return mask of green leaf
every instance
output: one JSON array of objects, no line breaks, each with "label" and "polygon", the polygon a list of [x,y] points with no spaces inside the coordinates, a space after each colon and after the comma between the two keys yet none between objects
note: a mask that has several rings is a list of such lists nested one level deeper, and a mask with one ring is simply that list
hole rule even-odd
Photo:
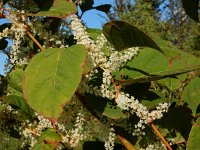
[{"label": "green leaf", "polygon": [[151,91],[153,90],[149,91],[145,97],[141,100],[141,104],[142,104],[150,109],[155,108],[159,103],[163,103],[168,101],[168,99],[156,91]]},{"label": "green leaf", "polygon": [[22,89],[23,76],[24,72],[22,68],[17,68],[13,70],[9,75],[8,79],[8,83],[11,87],[20,92],[24,91]]},{"label": "green leaf", "polygon": [[84,63],[86,56],[86,48],[82,45],[75,45],[66,49],[56,48],[48,49],[36,55],[30,62],[27,67],[25,71],[24,80],[24,86],[23,91],[26,99],[29,105],[36,111],[46,117],[51,118],[58,118],[63,110],[63,106],[68,103],[76,90],[77,86],[78,86],[82,76],[84,70],[82,66]]},{"label": "green leaf", "polygon": [[97,97],[93,95],[87,94],[86,95],[86,99],[88,102],[92,107],[94,109],[100,114],[101,114],[112,119],[120,119],[124,117],[124,114],[123,114],[121,109],[115,105],[107,101],[109,100],[106,99],[101,97]]},{"label": "green leaf", "polygon": [[[183,68],[183,66],[187,67],[191,66],[198,65],[200,64],[200,59],[189,53],[184,51],[180,50],[173,46],[172,45],[170,42],[163,40],[157,37],[154,37],[154,39],[158,45],[160,45],[161,48],[165,53],[168,56],[170,65],[171,66],[174,68]],[[175,76],[172,78],[168,78],[160,80],[159,79],[159,83],[160,83],[168,87],[169,89],[174,90],[178,89],[180,87],[182,80],[183,82],[186,78],[186,74],[180,74],[182,75]]]},{"label": "green leaf", "polygon": [[167,128],[169,132],[170,130],[172,134],[174,131],[179,132],[180,132],[184,139],[187,139],[191,129],[192,125],[193,117],[191,113],[192,113],[190,109],[185,106],[180,106],[182,105],[176,106],[171,105],[167,113],[164,114],[163,118],[162,118],[159,120],[155,120],[155,122],[154,123],[159,125],[159,127],[163,128]]},{"label": "green leaf", "polygon": [[172,91],[177,89],[181,86],[181,82],[185,80],[187,76],[186,74],[183,74],[179,75],[175,76],[177,77],[167,78],[159,80],[159,84],[160,82],[161,84],[166,86]]},{"label": "green leaf", "polygon": [[103,12],[108,13],[111,7],[111,5],[109,4],[103,4],[105,5],[101,5],[94,7],[95,9]]},{"label": "green leaf", "polygon": [[3,4],[5,4],[9,2],[10,1],[12,0],[3,0]]},{"label": "green leaf", "polygon": [[72,14],[77,12],[77,8],[75,4],[72,2],[64,0],[47,0],[49,1],[45,0],[41,0],[39,4],[40,4],[39,9],[40,9],[39,12],[35,13],[26,13],[27,16],[46,16],[50,17],[65,18],[71,15]]},{"label": "green leaf", "polygon": [[187,150],[199,150],[200,144],[199,145],[200,133],[200,119],[199,117],[192,127],[191,131],[189,135],[189,137],[187,143]]},{"label": "green leaf", "polygon": [[[118,83],[125,85],[130,85],[136,83],[143,83],[158,80],[169,77],[173,77],[184,73],[198,69],[200,69],[200,64],[199,59],[191,55],[184,55],[178,56],[181,58],[173,62],[169,62],[164,55],[161,54],[161,53],[150,48],[144,48],[144,49],[140,51],[137,57],[130,61],[119,71],[113,73]],[[127,76],[128,80],[121,79],[122,76]]]},{"label": "green leaf", "polygon": [[199,0],[191,0],[193,1],[189,0],[182,0],[182,4],[184,9],[185,9],[187,15],[197,22],[199,22],[199,16],[198,12],[199,6]]},{"label": "green leaf", "polygon": [[88,10],[93,9],[94,0],[85,0],[81,3],[83,4],[80,4],[80,8],[82,12],[84,12]]},{"label": "green leaf", "polygon": [[192,111],[194,115],[197,111],[198,106],[200,106],[200,93],[199,95],[200,87],[200,78],[198,77],[194,78],[193,78],[185,88],[184,88],[182,96],[182,100],[187,103],[189,108],[192,110]]},{"label": "green leaf", "polygon": [[103,112],[102,115],[106,116],[112,119],[119,119],[124,117],[124,115],[119,107],[114,105],[111,103],[107,102],[106,107],[105,107]]},{"label": "green leaf", "polygon": [[61,138],[62,140],[61,135],[58,134],[55,129],[50,129],[50,128],[42,132],[40,137],[37,138],[37,142],[34,146],[33,149],[36,150],[34,149],[39,150],[52,150],[56,149],[58,144],[61,140]]},{"label": "green leaf", "polygon": [[105,24],[103,28],[103,32],[105,36],[110,43],[112,43],[116,50],[120,51],[131,47],[150,47],[156,49],[161,52],[163,52],[162,51],[156,43],[146,34],[142,31],[136,27],[131,25],[128,23],[121,21],[112,21],[110,22]]},{"label": "green leaf", "polygon": [[141,100],[142,99],[148,94],[151,84],[152,83],[148,82],[146,83],[137,83],[130,85],[125,86],[124,89],[125,92],[131,94],[129,95],[133,95],[135,99]]},{"label": "green leaf", "polygon": [[0,32],[4,32],[2,31],[7,28],[10,29],[12,25],[11,23],[5,23],[1,25],[0,26]]},{"label": "green leaf", "polygon": [[1,75],[0,76],[0,96],[4,95],[7,88],[7,78]]},{"label": "green leaf", "polygon": [[19,96],[13,95],[7,95],[9,96],[4,96],[3,99],[5,102],[11,105],[17,106],[19,108],[29,116],[31,117],[34,116],[34,112],[29,106],[24,98]]},{"label": "green leaf", "polygon": [[102,30],[93,28],[87,28],[86,30],[88,33],[90,38],[96,41],[97,40],[97,36],[98,37],[102,34]]}]

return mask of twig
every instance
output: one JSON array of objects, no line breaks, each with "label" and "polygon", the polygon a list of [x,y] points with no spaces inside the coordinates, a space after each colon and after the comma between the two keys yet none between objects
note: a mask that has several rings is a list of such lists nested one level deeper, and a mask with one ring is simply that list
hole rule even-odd
[{"label": "twig", "polygon": [[165,145],[168,149],[169,150],[173,150],[169,144],[161,134],[158,130],[153,123],[154,122],[151,122],[149,123],[151,127],[155,132],[157,135]]},{"label": "twig", "polygon": [[137,150],[130,142],[121,136],[119,135],[117,135],[118,140],[124,145],[127,150]]},{"label": "twig", "polygon": [[[42,46],[35,38],[31,33],[32,32],[26,31],[27,34],[35,43],[41,50],[41,51],[45,50]],[[22,28],[23,28],[19,23],[12,19],[7,15],[6,14],[2,14],[4,18],[5,17],[6,18],[16,25],[17,27]]]}]

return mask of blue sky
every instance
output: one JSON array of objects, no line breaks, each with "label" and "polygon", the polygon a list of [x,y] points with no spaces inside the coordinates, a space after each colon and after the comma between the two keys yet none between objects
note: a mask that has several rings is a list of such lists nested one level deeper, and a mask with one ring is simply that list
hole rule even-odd
[{"label": "blue sky", "polygon": [[[84,13],[84,14],[82,18],[85,22],[88,27],[93,28],[99,28],[101,29],[103,24],[104,24],[106,20],[99,16],[100,15],[106,17],[105,13],[98,11],[94,10],[90,10],[90,11]],[[0,74],[4,74],[4,65],[6,61],[6,59],[5,55],[0,52]],[[113,4],[114,2],[114,0],[94,0],[94,6],[97,6],[101,4]],[[3,24],[6,20],[4,19],[0,19],[0,24]]]}]

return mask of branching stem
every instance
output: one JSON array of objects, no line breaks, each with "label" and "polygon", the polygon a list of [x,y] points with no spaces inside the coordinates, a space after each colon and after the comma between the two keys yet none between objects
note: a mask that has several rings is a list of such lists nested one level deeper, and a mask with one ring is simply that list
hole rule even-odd
[{"label": "branching stem", "polygon": [[118,140],[124,145],[127,150],[137,150],[128,140],[123,137],[119,135],[117,135]]},{"label": "branching stem", "polygon": [[[27,30],[26,32],[27,34],[35,43],[41,50],[41,51],[45,50],[42,46],[35,38],[32,34],[30,34],[32,33]],[[4,13],[3,12],[3,17],[7,18],[9,20],[18,27],[21,28],[23,28],[19,23],[12,19],[7,15]]]}]

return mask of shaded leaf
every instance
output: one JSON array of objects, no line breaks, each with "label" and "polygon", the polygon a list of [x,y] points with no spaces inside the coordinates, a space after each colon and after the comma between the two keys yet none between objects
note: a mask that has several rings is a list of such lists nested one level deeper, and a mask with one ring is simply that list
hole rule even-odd
[{"label": "shaded leaf", "polygon": [[3,99],[5,102],[11,105],[17,106],[19,108],[24,112],[30,117],[34,116],[34,112],[27,103],[25,99],[22,97],[14,95],[7,95],[9,96],[4,96]]},{"label": "shaded leaf", "polygon": [[10,29],[12,25],[11,23],[5,23],[1,25],[0,26],[0,32],[4,32],[2,31],[7,28]]},{"label": "shaded leaf", "polygon": [[0,50],[5,49],[7,47],[8,43],[7,39],[6,41],[5,38],[2,38],[0,41]]},{"label": "shaded leaf", "polygon": [[189,134],[191,129],[192,125],[193,118],[191,110],[185,106],[170,106],[170,107],[167,113],[164,114],[163,118],[162,118],[159,120],[155,120],[154,123],[159,125],[162,128],[166,128],[169,130],[167,131],[173,132],[175,131],[181,133],[181,136],[185,139],[187,140]]},{"label": "shaded leaf", "polygon": [[62,140],[61,135],[58,134],[55,129],[52,129],[48,128],[48,129],[42,132],[40,137],[37,138],[37,142],[34,146],[33,149],[44,150],[52,150],[56,149],[58,144],[61,140],[61,138]]},{"label": "shaded leaf", "polygon": [[151,83],[149,82],[145,83],[137,83],[130,85],[125,86],[124,89],[126,92],[126,93],[130,93],[129,94],[134,96],[134,98],[140,100],[145,97],[148,92],[150,88]]},{"label": "shaded leaf", "polygon": [[85,0],[81,3],[83,4],[80,4],[80,8],[82,12],[84,12],[88,10],[93,9],[94,0]]},{"label": "shaded leaf", "polygon": [[0,96],[3,96],[4,95],[7,88],[7,78],[2,75],[0,75]]},{"label": "shaded leaf", "polygon": [[102,114],[103,115],[108,117],[112,119],[119,119],[124,117],[124,116],[121,110],[118,106],[116,106],[111,103],[107,102],[107,104]]},{"label": "shaded leaf", "polygon": [[150,47],[159,50],[161,53],[162,51],[156,43],[146,34],[142,31],[136,27],[131,25],[128,23],[121,21],[112,21],[110,22],[105,24],[103,28],[103,32],[105,36],[110,43],[112,43],[116,50],[120,51],[131,47]]},{"label": "shaded leaf", "polygon": [[187,15],[197,22],[199,22],[199,16],[198,12],[199,6],[199,0],[191,0],[193,1],[189,0],[182,0],[182,4],[184,9],[185,9]]},{"label": "shaded leaf", "polygon": [[199,95],[200,87],[200,78],[198,77],[194,78],[193,78],[185,88],[184,88],[182,96],[182,100],[187,103],[189,108],[192,110],[193,114],[195,114],[199,105],[200,105],[200,93]]},{"label": "shaded leaf", "polygon": [[187,150],[199,150],[200,145],[199,141],[200,137],[200,119],[199,117],[192,127],[191,131],[189,135],[189,137],[187,143]]},{"label": "shaded leaf", "polygon": [[37,0],[37,4],[39,4],[39,11],[36,13],[26,13],[27,16],[46,16],[50,17],[65,18],[70,15],[77,12],[77,8],[75,4],[72,2],[64,0],[50,0],[50,1],[43,0],[39,2]]},{"label": "shaded leaf", "polygon": [[108,13],[111,7],[111,5],[109,4],[103,4],[105,5],[101,5],[94,7],[95,9],[103,12]]},{"label": "shaded leaf", "polygon": [[[0,39],[0,50],[2,50],[6,48],[8,44],[8,40],[7,42],[6,38],[7,37]],[[7,28],[10,29],[12,24],[10,23],[5,23],[1,25],[0,26],[0,32],[4,32],[2,31]]]},{"label": "shaded leaf", "polygon": [[156,107],[156,105],[157,107],[159,103],[163,103],[168,101],[168,100],[167,98],[163,96],[159,93],[156,91],[149,91],[145,97],[140,101],[141,103],[142,104],[150,109],[152,109]]},{"label": "shaded leaf", "polygon": [[3,4],[5,4],[9,2],[10,1],[12,0],[3,0]]},{"label": "shaded leaf", "polygon": [[119,119],[124,117],[124,116],[121,109],[115,105],[111,103],[109,103],[107,99],[101,97],[97,97],[93,95],[87,94],[86,97],[86,99],[88,102],[92,107],[94,109],[99,113],[112,119]]},{"label": "shaded leaf", "polygon": [[159,79],[159,83],[161,83],[161,84],[166,86],[172,91],[177,89],[181,86],[181,82],[185,80],[187,75],[185,74],[180,74],[182,75],[178,75],[176,76],[171,78],[167,78],[160,80]]},{"label": "shaded leaf", "polygon": [[14,70],[9,74],[8,81],[9,86],[10,86],[16,90],[22,92],[22,88],[23,76],[24,72],[22,68],[17,68]]},{"label": "shaded leaf", "polygon": [[75,45],[66,49],[64,48],[56,48],[48,49],[40,53],[33,57],[33,58],[28,65],[25,71],[24,80],[24,86],[23,91],[26,99],[29,105],[35,110],[39,113],[49,118],[58,118],[63,110],[63,106],[68,103],[76,90],[77,86],[78,86],[82,76],[83,70],[82,66],[84,63],[86,56],[86,48],[82,45]]}]

